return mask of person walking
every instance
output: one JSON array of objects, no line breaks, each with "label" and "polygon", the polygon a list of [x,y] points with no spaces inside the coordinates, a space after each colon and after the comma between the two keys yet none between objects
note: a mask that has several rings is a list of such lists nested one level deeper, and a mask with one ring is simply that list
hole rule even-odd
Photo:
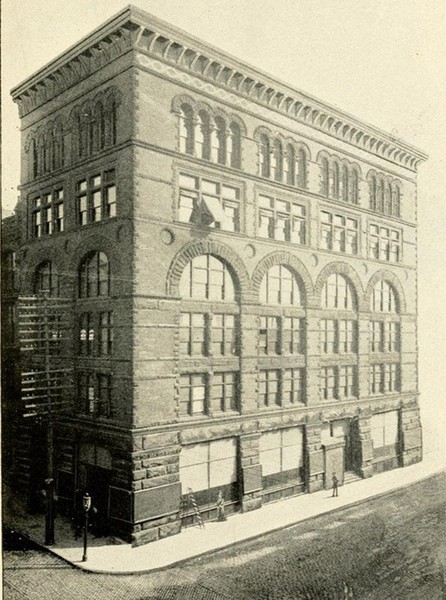
[{"label": "person walking", "polygon": [[337,473],[333,473],[332,480],[333,485],[332,490],[332,497],[338,497],[338,480],[336,474]]},{"label": "person walking", "polygon": [[217,521],[226,521],[225,511],[224,506],[224,498],[223,493],[220,489],[218,496],[217,503]]}]

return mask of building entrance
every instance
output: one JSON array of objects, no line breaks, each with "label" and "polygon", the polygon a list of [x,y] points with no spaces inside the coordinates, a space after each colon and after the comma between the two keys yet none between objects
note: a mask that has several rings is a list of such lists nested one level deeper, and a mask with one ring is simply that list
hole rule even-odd
[{"label": "building entrance", "polygon": [[344,472],[355,472],[358,468],[358,460],[355,443],[357,431],[357,425],[355,421],[351,419],[338,419],[340,420],[335,420],[325,425],[322,431],[322,438],[341,439],[344,441]]},{"label": "building entrance", "polygon": [[82,444],[79,449],[78,490],[76,501],[77,507],[77,513],[82,512],[82,497],[87,491],[91,497],[91,506],[89,517],[93,534],[97,536],[107,535],[109,526],[109,488],[112,474],[111,465],[111,457],[109,451],[105,448],[100,447],[93,444]]}]

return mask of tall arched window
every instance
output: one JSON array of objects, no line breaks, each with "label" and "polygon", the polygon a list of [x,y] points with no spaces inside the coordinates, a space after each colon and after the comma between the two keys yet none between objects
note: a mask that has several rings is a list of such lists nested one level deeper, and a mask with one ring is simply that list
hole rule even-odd
[{"label": "tall arched window", "polygon": [[322,185],[322,194],[327,197],[329,196],[329,163],[327,158],[323,157],[321,161],[321,165]]},{"label": "tall arched window", "polygon": [[190,154],[194,154],[194,130],[193,113],[191,107],[186,104],[181,105],[180,120],[180,151],[184,153]]},{"label": "tall arched window", "polygon": [[228,164],[232,167],[237,168],[241,168],[241,131],[240,126],[234,122],[230,124],[229,130],[229,134],[227,146],[227,156]]},{"label": "tall arched window", "polygon": [[377,177],[376,188],[376,210],[379,212],[383,212],[384,208],[384,182],[380,176],[378,179]]},{"label": "tall arched window", "polygon": [[350,198],[349,195],[349,170],[348,166],[344,164],[342,170],[342,199],[346,202],[348,202]]},{"label": "tall arched window", "polygon": [[79,272],[79,297],[83,298],[101,296],[108,296],[110,292],[110,272],[109,261],[104,252],[95,252],[90,254],[82,261]]},{"label": "tall arched window", "polygon": [[199,112],[195,132],[195,143],[196,153],[197,157],[205,159],[210,159],[210,125],[209,116],[203,111]]},{"label": "tall arched window", "polygon": [[94,111],[94,145],[96,150],[102,150],[105,146],[105,118],[104,109],[101,101],[96,103]]},{"label": "tall arched window", "polygon": [[392,193],[392,202],[391,213],[393,216],[400,217],[401,204],[400,193],[400,189],[399,184],[395,182],[393,186]]},{"label": "tall arched window", "polygon": [[377,209],[377,183],[376,176],[372,175],[369,182],[370,205],[370,209],[374,211],[378,210]]},{"label": "tall arched window", "polygon": [[305,151],[301,148],[298,152],[298,175],[297,184],[300,189],[307,189],[307,156]]},{"label": "tall arched window", "polygon": [[226,124],[224,120],[220,117],[215,117],[215,128],[212,133],[212,160],[221,164],[226,164]]},{"label": "tall arched window", "polygon": [[332,193],[334,198],[339,198],[340,192],[340,172],[339,165],[336,161],[333,163],[332,172]]},{"label": "tall arched window", "polygon": [[342,274],[335,273],[329,276],[322,289],[322,304],[323,308],[328,308],[348,310],[355,310],[356,306],[354,289],[350,281]]},{"label": "tall arched window", "polygon": [[275,140],[274,143],[271,164],[271,177],[277,181],[282,181],[283,175],[283,154],[282,145],[280,140]]},{"label": "tall arched window", "polygon": [[33,178],[36,178],[38,175],[38,157],[36,141],[37,140],[33,139],[31,141],[31,154],[32,170]]},{"label": "tall arched window", "polygon": [[370,309],[372,312],[393,313],[397,313],[398,311],[397,297],[393,286],[384,280],[380,280],[375,286],[372,293],[370,303]]},{"label": "tall arched window", "polygon": [[270,268],[265,275],[262,281],[260,289],[260,301],[262,304],[277,305],[290,305],[301,306],[302,302],[300,289],[296,277],[290,269],[282,265],[277,265]]},{"label": "tall arched window", "polygon": [[110,143],[114,146],[117,142],[117,100],[113,97],[110,102],[109,114],[110,130]]},{"label": "tall arched window", "polygon": [[52,297],[57,297],[59,294],[59,285],[58,276],[50,261],[45,261],[38,266],[35,272],[34,283],[34,293],[40,295],[44,295]]},{"label": "tall arched window", "polygon": [[384,195],[384,208],[383,212],[386,214],[391,214],[391,209],[392,193],[391,186],[390,182],[385,182]]},{"label": "tall arched window", "polygon": [[350,198],[352,203],[354,204],[358,204],[359,200],[359,179],[357,170],[353,167],[351,171],[350,190]]},{"label": "tall arched window", "polygon": [[296,159],[294,147],[289,143],[286,148],[285,174],[285,182],[289,185],[295,185],[296,181]]},{"label": "tall arched window", "polygon": [[205,254],[194,258],[187,264],[183,272],[180,282],[180,293],[183,298],[189,298],[207,300],[222,300],[234,302],[235,298],[235,292],[233,280],[227,265],[217,258],[209,254]]},{"label": "tall arched window", "polygon": [[270,143],[268,137],[263,134],[260,137],[259,149],[260,155],[260,172],[263,177],[270,177]]}]

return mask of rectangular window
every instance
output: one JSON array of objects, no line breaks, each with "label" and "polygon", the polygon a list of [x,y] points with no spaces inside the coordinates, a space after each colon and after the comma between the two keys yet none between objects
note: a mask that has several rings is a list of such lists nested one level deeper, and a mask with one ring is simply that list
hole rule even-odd
[{"label": "rectangular window", "polygon": [[98,416],[108,418],[112,417],[111,404],[111,376],[108,374],[98,374],[98,395],[97,410]]},{"label": "rectangular window", "polygon": [[398,411],[391,411],[383,413],[378,413],[371,416],[371,436],[373,443],[374,450],[387,448],[395,451],[398,444],[399,435],[398,434]]},{"label": "rectangular window", "polygon": [[384,364],[384,392],[389,393],[399,391],[400,387],[399,382],[399,365],[395,363]]},{"label": "rectangular window", "polygon": [[270,354],[280,354],[279,333],[279,317],[260,317],[259,338],[259,354],[269,355]]},{"label": "rectangular window", "polygon": [[[179,457],[179,473],[183,494],[187,494],[189,490],[200,492],[218,487],[224,491],[225,500],[233,500],[231,488],[237,480],[237,439],[233,437],[214,441],[196,444],[182,447]],[[216,490],[212,496],[201,493],[196,495],[197,504],[206,504],[211,503],[215,504],[218,494]]]},{"label": "rectangular window", "polygon": [[370,366],[370,390],[371,394],[379,394],[383,393],[384,389],[383,372],[383,365],[379,364],[375,364]]},{"label": "rectangular window", "polygon": [[99,353],[102,355],[111,355],[113,352],[113,340],[114,336],[113,325],[113,316],[112,312],[104,312],[99,314]]},{"label": "rectangular window", "polygon": [[370,321],[370,351],[375,353],[384,351],[384,330],[382,321]]},{"label": "rectangular window", "polygon": [[237,354],[237,339],[236,318],[234,315],[220,314],[214,314],[212,318],[212,354],[215,356],[229,356]]},{"label": "rectangular window", "polygon": [[94,318],[92,313],[82,313],[80,316],[79,341],[79,353],[83,355],[92,355],[94,352],[94,341],[95,337],[94,322]]},{"label": "rectangular window", "polygon": [[400,340],[399,331],[399,323],[395,322],[387,322],[384,324],[385,334],[385,352],[399,352],[399,338]]},{"label": "rectangular window", "polygon": [[323,367],[321,371],[321,378],[322,396],[323,400],[332,400],[337,398],[337,375],[335,367]]},{"label": "rectangular window", "polygon": [[340,354],[356,353],[356,325],[354,321],[350,320],[341,320],[338,322],[339,332],[339,343],[338,350]]},{"label": "rectangular window", "polygon": [[321,341],[321,349],[324,354],[331,354],[335,353],[337,349],[336,340],[337,337],[336,332],[336,321],[329,319],[321,319],[320,323]]},{"label": "rectangular window", "polygon": [[[179,179],[179,196],[178,221],[187,223],[204,224],[221,230],[235,232],[240,231],[240,188],[184,174],[180,172]],[[215,218],[211,223],[205,219],[204,215],[210,219]]]},{"label": "rectangular window", "polygon": [[356,366],[341,366],[339,369],[339,398],[351,398],[357,396],[356,373]]},{"label": "rectangular window", "polygon": [[64,227],[63,218],[63,188],[57,188],[57,189],[43,193],[36,197],[32,198],[31,203],[31,236],[37,238],[46,235],[50,235],[55,232],[63,231]]},{"label": "rectangular window", "polygon": [[191,415],[203,415],[207,413],[206,400],[206,374],[189,374],[180,376],[180,413],[182,416]]},{"label": "rectangular window", "polygon": [[304,369],[300,368],[296,368],[292,369],[286,369],[283,371],[282,388],[282,405],[302,403],[304,402]]},{"label": "rectangular window", "polygon": [[345,253],[351,255],[357,255],[358,251],[358,220],[338,214],[333,214],[325,211],[321,211],[320,240],[320,248]]},{"label": "rectangular window", "polygon": [[79,410],[85,414],[92,416],[108,418],[112,416],[111,405],[112,382],[110,374],[92,373],[78,373],[78,388]]},{"label": "rectangular window", "polygon": [[184,355],[199,355],[204,356],[206,353],[206,343],[205,314],[201,313],[182,313],[180,323],[180,352]]},{"label": "rectangular window", "polygon": [[279,370],[261,370],[259,373],[259,402],[260,406],[269,407],[277,405],[280,405],[279,390]]},{"label": "rectangular window", "polygon": [[212,380],[212,387],[211,391],[212,397],[212,412],[218,412],[234,411],[238,410],[238,384],[238,374],[234,372],[225,372],[223,373],[214,373]]},{"label": "rectangular window", "polygon": [[286,485],[287,483],[292,481],[297,482],[301,480],[304,461],[303,431],[301,426],[274,431],[263,432],[259,440],[259,459],[262,466],[262,483],[264,489]]},{"label": "rectangular window", "polygon": [[89,177],[79,180],[76,186],[77,196],[78,225],[83,226],[92,223],[99,222],[116,216],[116,196],[115,169],[109,169],[103,173],[99,173]]},{"label": "rectangular window", "polygon": [[258,236],[303,245],[306,241],[306,227],[305,208],[304,206],[264,195],[259,195],[258,202],[258,228],[257,232]]},{"label": "rectangular window", "polygon": [[370,223],[369,228],[369,257],[388,262],[400,262],[401,258],[401,235],[399,231],[376,225]]},{"label": "rectangular window", "polygon": [[282,323],[282,351],[286,354],[298,354],[303,352],[303,346],[304,332],[303,319],[292,317],[284,317]]}]

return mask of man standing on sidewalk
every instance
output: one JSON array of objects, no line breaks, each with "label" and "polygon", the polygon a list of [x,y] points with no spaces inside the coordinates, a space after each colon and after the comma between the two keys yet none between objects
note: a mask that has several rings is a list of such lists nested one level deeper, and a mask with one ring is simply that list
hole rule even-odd
[{"label": "man standing on sidewalk", "polygon": [[333,473],[332,480],[333,484],[332,493],[332,497],[338,496],[338,480],[336,474],[337,473]]}]

